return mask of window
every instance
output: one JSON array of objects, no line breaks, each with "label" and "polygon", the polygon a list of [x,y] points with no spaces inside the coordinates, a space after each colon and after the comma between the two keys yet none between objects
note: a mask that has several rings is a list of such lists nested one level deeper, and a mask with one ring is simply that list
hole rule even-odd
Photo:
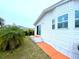
[{"label": "window", "polygon": [[79,27],[79,10],[76,10],[75,13],[75,26],[76,28]]},{"label": "window", "polygon": [[58,28],[68,28],[68,14],[64,14],[66,15],[59,16],[58,19]]},{"label": "window", "polygon": [[52,20],[52,29],[55,29],[55,20]]},{"label": "window", "polygon": [[38,25],[37,28],[37,35],[41,35],[41,25]]}]

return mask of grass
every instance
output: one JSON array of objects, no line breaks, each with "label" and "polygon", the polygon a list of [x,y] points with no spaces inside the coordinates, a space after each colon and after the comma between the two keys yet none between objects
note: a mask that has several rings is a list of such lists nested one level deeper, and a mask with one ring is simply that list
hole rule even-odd
[{"label": "grass", "polygon": [[7,52],[9,51],[4,52],[0,51],[0,59],[51,59],[48,57],[49,56],[45,54],[37,45],[33,42],[32,41],[29,37],[26,37],[24,41],[24,43],[21,47],[16,49],[16,50],[12,52]]}]

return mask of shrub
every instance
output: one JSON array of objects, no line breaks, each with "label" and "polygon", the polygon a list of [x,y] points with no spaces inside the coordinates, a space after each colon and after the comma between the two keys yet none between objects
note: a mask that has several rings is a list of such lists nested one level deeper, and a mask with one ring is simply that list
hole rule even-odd
[{"label": "shrub", "polygon": [[3,27],[4,23],[4,19],[0,17],[0,27]]},{"label": "shrub", "polygon": [[24,37],[25,37],[24,31],[20,28],[17,26],[12,26],[8,25],[10,26],[6,26],[0,29],[0,49],[4,51],[7,50],[12,50],[22,45]]},{"label": "shrub", "polygon": [[29,28],[25,30],[25,35],[28,36],[34,35],[34,30],[35,29]]}]

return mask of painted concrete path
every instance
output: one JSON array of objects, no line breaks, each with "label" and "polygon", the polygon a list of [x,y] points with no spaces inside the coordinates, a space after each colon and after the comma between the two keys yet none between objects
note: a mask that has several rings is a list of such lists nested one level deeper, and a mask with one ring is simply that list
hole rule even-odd
[{"label": "painted concrete path", "polygon": [[31,37],[36,44],[48,55],[52,58],[50,59],[70,59],[70,58],[61,53],[54,48],[50,45],[46,43],[43,41],[41,36],[33,36]]},{"label": "painted concrete path", "polygon": [[37,45],[46,53],[52,58],[50,59],[69,59],[69,57],[68,57],[57,51],[55,51],[57,50],[48,44],[43,42],[37,42]]}]

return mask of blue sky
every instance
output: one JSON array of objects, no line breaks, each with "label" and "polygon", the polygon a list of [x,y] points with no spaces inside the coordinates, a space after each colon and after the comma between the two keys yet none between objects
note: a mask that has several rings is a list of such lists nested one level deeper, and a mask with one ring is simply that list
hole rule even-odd
[{"label": "blue sky", "polygon": [[40,14],[43,10],[44,9],[50,6],[59,1],[60,0],[0,0],[0,17],[2,17],[5,21],[6,24],[11,24],[15,23],[16,25],[20,25],[26,27],[33,27],[33,24],[37,19]]}]

